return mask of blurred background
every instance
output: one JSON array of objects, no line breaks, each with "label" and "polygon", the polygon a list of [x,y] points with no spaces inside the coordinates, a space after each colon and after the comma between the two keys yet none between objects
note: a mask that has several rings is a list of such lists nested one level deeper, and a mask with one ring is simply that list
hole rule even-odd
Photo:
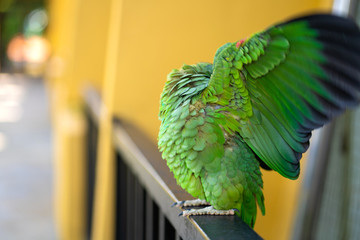
[{"label": "blurred background", "polygon": [[[256,0],[252,1],[232,0],[224,1],[103,0],[0,0],[0,239],[116,239],[115,193],[114,150],[112,135],[112,118],[116,116],[131,122],[155,144],[160,123],[158,119],[159,98],[169,70],[181,67],[184,63],[211,62],[217,48],[228,42],[232,42],[250,35],[272,24],[303,13],[333,11],[356,18],[359,7],[357,1],[305,0]],[[322,239],[356,239],[360,234],[353,225],[360,220],[360,200],[355,193],[360,183],[355,170],[360,170],[360,165],[353,159],[360,159],[355,149],[359,145],[357,120],[359,113],[351,112],[323,132],[316,133],[311,153],[302,160],[302,173],[298,181],[288,180],[273,172],[264,172],[266,204],[266,216],[259,215],[254,230],[265,239]],[[101,97],[96,123],[97,135],[91,135],[87,94],[90,88]],[[330,165],[331,159],[325,153],[329,153],[330,145],[334,149],[339,149],[336,156],[343,159],[342,164]],[[324,134],[337,134],[342,141],[334,143],[328,140],[323,143]],[[323,156],[326,166],[318,167],[313,159]],[[96,138],[95,144],[88,145],[88,138]],[[326,181],[337,187],[328,189]],[[345,140],[348,147],[338,148]],[[327,203],[330,198],[334,203]]]}]

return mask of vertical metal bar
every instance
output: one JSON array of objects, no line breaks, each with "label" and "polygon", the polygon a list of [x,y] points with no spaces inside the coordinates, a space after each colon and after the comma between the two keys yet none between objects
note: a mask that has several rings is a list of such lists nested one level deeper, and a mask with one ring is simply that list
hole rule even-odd
[{"label": "vertical metal bar", "polygon": [[179,232],[175,232],[175,240],[181,240],[181,238],[179,234],[177,233]]},{"label": "vertical metal bar", "polygon": [[348,210],[348,223],[346,231],[347,235],[346,234],[347,239],[354,239],[359,238],[360,234],[360,230],[357,223],[360,222],[360,205],[359,207],[360,199],[360,177],[359,173],[360,169],[360,153],[359,149],[360,143],[360,110],[358,107],[351,115],[351,129],[353,129],[349,137],[349,159],[350,157],[349,167],[350,187],[351,191],[348,192],[349,196]]},{"label": "vertical metal bar", "polygon": [[153,202],[151,198],[148,193],[146,193],[145,214],[145,239],[148,240],[153,240],[153,228],[154,224],[153,219]]},{"label": "vertical metal bar", "polygon": [[328,165],[330,157],[329,147],[334,135],[334,121],[323,128],[313,133],[312,147],[310,146],[306,170],[305,169],[306,174],[304,178],[301,194],[308,197],[300,200],[294,227],[292,235],[292,239],[296,240],[305,239],[310,239],[316,229],[316,225],[320,209],[321,201],[324,189],[327,172],[327,167],[323,167]]},{"label": "vertical metal bar", "polygon": [[135,225],[135,219],[134,215],[135,211],[134,196],[135,189],[134,191],[134,177],[130,170],[128,169],[126,176],[127,180],[126,193],[127,204],[126,205],[127,209],[126,210],[127,226],[126,233],[126,239],[132,240],[134,239]]},{"label": "vertical metal bar", "polygon": [[159,233],[159,240],[167,240],[165,234],[165,217],[163,213],[159,207],[159,227],[158,225]]},{"label": "vertical metal bar", "polygon": [[144,239],[144,220],[143,222],[144,214],[144,192],[142,187],[137,178],[135,181],[135,213],[134,211],[135,219],[135,239]]},{"label": "vertical metal bar", "polygon": [[126,216],[127,212],[127,203],[126,194],[127,188],[126,190],[127,182],[127,167],[124,163],[120,155],[118,154],[117,153],[117,158],[116,165],[117,163],[116,182],[116,210],[115,233],[115,239],[126,239],[126,226],[127,220]]},{"label": "vertical metal bar", "polygon": [[91,234],[93,214],[93,205],[94,193],[96,165],[97,144],[98,130],[93,118],[89,109],[86,114],[87,116],[88,126],[87,149],[87,171],[88,169],[87,178],[87,183],[88,191],[87,189],[88,194],[87,196],[88,200],[87,217],[87,238],[91,240]]},{"label": "vertical metal bar", "polygon": [[175,233],[175,229],[174,228],[167,218],[165,218],[165,239],[174,239],[176,235]]}]

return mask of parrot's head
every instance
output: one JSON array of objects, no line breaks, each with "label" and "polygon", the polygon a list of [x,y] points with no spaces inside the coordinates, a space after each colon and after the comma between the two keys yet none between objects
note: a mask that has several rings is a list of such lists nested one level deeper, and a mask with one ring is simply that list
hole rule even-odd
[{"label": "parrot's head", "polygon": [[230,46],[234,44],[231,43],[227,43],[225,44],[219,48],[217,50],[214,58],[214,62],[215,64],[216,60],[221,53],[226,49],[230,47]]},{"label": "parrot's head", "polygon": [[170,115],[170,113],[174,111],[180,107],[191,103],[191,100],[195,98],[200,96],[201,93],[208,85],[209,80],[212,73],[212,64],[208,63],[199,63],[195,65],[185,65],[179,70],[175,69],[169,74],[165,86],[161,95],[160,104],[160,110],[159,117],[163,124]]}]

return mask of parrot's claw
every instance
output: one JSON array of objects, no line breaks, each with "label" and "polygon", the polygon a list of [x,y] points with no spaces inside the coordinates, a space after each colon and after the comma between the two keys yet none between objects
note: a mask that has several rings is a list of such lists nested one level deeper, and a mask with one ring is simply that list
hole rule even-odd
[{"label": "parrot's claw", "polygon": [[183,205],[185,201],[176,201],[178,202],[174,202],[171,206],[172,207],[176,206],[179,207],[183,206]]},{"label": "parrot's claw", "polygon": [[225,215],[230,216],[235,215],[235,212],[239,212],[239,210],[238,209],[220,210],[215,210],[213,206],[209,206],[201,209],[191,209],[185,210],[178,215],[184,217],[188,216],[201,215]]},{"label": "parrot's claw", "polygon": [[179,201],[174,203],[170,206],[172,207],[176,206],[177,207],[193,207],[202,206],[206,206],[210,205],[209,203],[204,200],[196,199],[194,200]]}]

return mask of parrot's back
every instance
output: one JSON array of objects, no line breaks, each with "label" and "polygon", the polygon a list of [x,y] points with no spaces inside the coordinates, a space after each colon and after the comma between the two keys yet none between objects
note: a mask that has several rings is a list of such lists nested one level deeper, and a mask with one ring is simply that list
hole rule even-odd
[{"label": "parrot's back", "polygon": [[[218,209],[230,209],[235,208],[239,210],[246,221],[253,226],[255,222],[258,203],[263,213],[265,212],[262,190],[262,182],[259,164],[253,152],[241,138],[238,133],[224,134],[224,129],[229,127],[226,118],[219,114],[215,114],[216,106],[205,106],[199,97],[193,97],[191,101],[186,100],[166,117],[166,113],[161,113],[163,118],[159,136],[159,146],[170,169],[173,173],[179,185],[195,197],[206,201]],[[184,97],[186,99],[190,90],[182,92],[181,81],[187,81],[195,84],[202,81],[204,85],[199,84],[203,89],[206,85],[210,76],[207,70],[211,70],[211,65],[205,64],[200,64],[193,66],[185,66],[179,71],[175,71],[169,75],[168,83],[174,92],[172,96]],[[162,100],[173,102],[163,95]],[[177,96],[176,91],[181,91]]]}]

